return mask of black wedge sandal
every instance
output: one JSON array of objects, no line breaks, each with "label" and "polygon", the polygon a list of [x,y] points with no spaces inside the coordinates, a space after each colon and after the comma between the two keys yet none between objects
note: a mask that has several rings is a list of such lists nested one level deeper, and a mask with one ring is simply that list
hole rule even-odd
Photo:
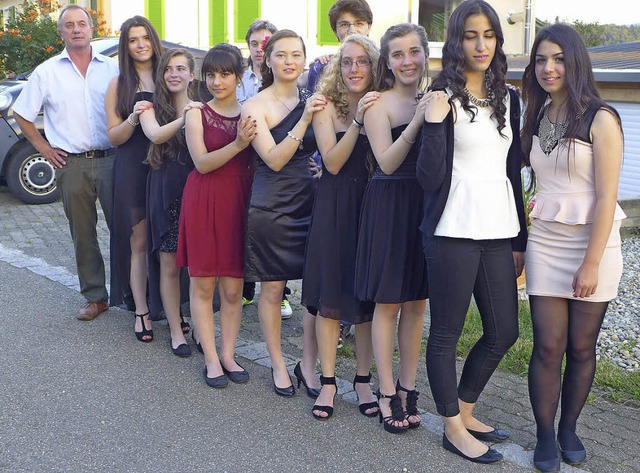
[{"label": "black wedge sandal", "polygon": [[[332,406],[328,406],[314,405],[312,409],[312,413],[315,418],[319,420],[327,420],[333,415],[334,409]],[[336,390],[333,397],[334,401],[337,393],[337,388],[336,383],[335,376],[331,377],[325,377],[321,375],[320,380],[322,386],[327,385],[331,385],[336,386]],[[324,412],[328,414],[327,416],[323,416],[317,415],[314,411],[320,411]]]},{"label": "black wedge sandal", "polygon": [[402,422],[406,419],[400,398],[397,394],[389,395],[383,394],[378,391],[377,396],[379,400],[384,398],[389,399],[389,405],[392,415],[384,417],[383,416],[381,407],[378,413],[379,415],[379,422],[383,424],[384,430],[390,433],[402,433],[408,430],[408,426],[396,425],[392,422]]},{"label": "black wedge sandal", "polygon": [[183,314],[181,312],[180,317],[181,321],[180,324],[182,332],[185,334],[189,333],[191,329],[189,322],[186,321]]},{"label": "black wedge sandal", "polygon": [[[360,413],[368,417],[372,418],[378,416],[379,407],[379,403],[376,401],[366,403],[358,404],[359,409]],[[354,392],[356,383],[363,384],[369,384],[371,380],[372,376],[369,371],[368,375],[360,375],[356,374],[353,382],[353,386]],[[366,411],[374,408],[378,408],[378,411],[371,413],[367,413]],[[356,390],[356,396],[358,396]]]},{"label": "black wedge sandal", "polygon": [[417,407],[417,400],[420,393],[416,389],[410,390],[405,388],[400,385],[399,380],[397,380],[396,387],[396,391],[402,391],[407,393],[406,402],[405,417],[409,423],[408,429],[414,429],[420,426],[421,422],[422,421],[414,422],[409,421],[409,417],[414,416],[420,417]]}]

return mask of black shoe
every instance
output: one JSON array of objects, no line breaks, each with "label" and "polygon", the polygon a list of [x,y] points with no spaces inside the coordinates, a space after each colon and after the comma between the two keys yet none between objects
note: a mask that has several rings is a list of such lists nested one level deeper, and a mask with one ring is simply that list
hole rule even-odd
[{"label": "black shoe", "polygon": [[533,460],[534,467],[543,472],[556,472],[560,471],[560,460],[555,442],[549,441],[541,442],[539,440],[534,451]]},{"label": "black shoe", "polygon": [[275,379],[273,379],[273,367],[271,370],[272,375],[272,379],[275,393],[281,396],[286,397],[290,397],[294,396],[295,392],[295,389],[292,382],[290,386],[284,388],[278,387],[275,383]]},{"label": "black shoe", "polygon": [[[379,404],[376,400],[372,402],[364,403],[358,405],[360,413],[368,417],[374,417],[378,416]],[[364,384],[369,384],[372,376],[370,372],[367,376],[361,375],[356,375],[353,382],[353,388],[355,392],[355,383]],[[378,408],[378,411],[371,413],[367,413],[366,411],[374,408]],[[356,394],[357,397],[357,391]]]},{"label": "black shoe", "polygon": [[192,338],[194,342],[196,345],[197,350],[201,353],[204,354],[201,343],[197,342],[195,336],[195,331],[196,330],[192,331]]},{"label": "black shoe", "polygon": [[238,364],[242,371],[228,371],[221,362],[221,365],[223,372],[228,378],[228,379],[237,384],[240,384],[248,382],[249,378],[248,372]]},{"label": "black shoe", "polygon": [[401,401],[398,395],[394,393],[393,395],[386,395],[379,392],[376,393],[379,400],[385,398],[389,398],[389,404],[392,414],[383,418],[382,409],[378,410],[379,422],[383,424],[384,430],[390,433],[402,433],[408,430],[408,426],[399,425],[399,426],[394,424],[395,420],[401,422],[405,420],[404,410],[402,408]]},{"label": "black shoe", "polygon": [[421,420],[414,422],[409,421],[409,417],[420,417],[417,407],[417,400],[420,393],[415,389],[409,390],[401,386],[398,378],[396,385],[396,391],[402,391],[407,393],[406,402],[405,417],[409,423],[408,429],[414,429],[419,427],[421,423]]},{"label": "black shoe", "polygon": [[467,429],[470,434],[477,439],[486,442],[501,442],[506,440],[510,437],[509,433],[503,430],[495,429],[491,431],[487,432],[481,432]]},{"label": "black shoe", "polygon": [[190,324],[187,322],[182,314],[180,314],[181,323],[180,321],[180,323],[182,332],[185,334],[189,333],[191,329]]},{"label": "black shoe", "polygon": [[[314,405],[312,408],[312,413],[314,417],[319,420],[327,420],[333,415],[334,409],[332,406],[328,406]],[[327,385],[332,385],[336,387],[333,397],[335,401],[335,396],[337,392],[337,388],[336,383],[335,376],[331,377],[325,377],[321,375],[320,380],[322,386]],[[320,411],[325,412],[328,416],[321,416],[314,413],[313,411]]]},{"label": "black shoe", "polygon": [[308,387],[306,380],[302,372],[300,362],[294,367],[294,374],[297,379],[297,385],[299,389],[301,382],[305,386],[308,397],[316,400],[320,393],[320,389]]},{"label": "black shoe", "polygon": [[543,473],[556,472],[560,471],[560,458],[556,458],[542,461],[538,461],[534,459],[533,463],[536,469]]},{"label": "black shoe", "polygon": [[205,364],[204,370],[204,374],[205,380],[208,386],[219,389],[227,387],[228,383],[227,377],[223,374],[214,378],[208,378],[208,370]]},{"label": "black shoe", "polygon": [[171,348],[173,354],[179,357],[185,358],[191,356],[192,352],[189,346],[185,343],[178,345],[178,347],[174,348],[173,347],[171,340],[169,340]]},{"label": "black shoe", "polygon": [[487,452],[477,457],[470,457],[461,452],[458,448],[453,445],[443,432],[443,438],[442,442],[445,449],[465,459],[475,463],[488,464],[494,463],[499,461],[503,459],[503,455],[494,449],[490,447]]},{"label": "black shoe", "polygon": [[565,450],[563,449],[559,439],[558,440],[558,444],[561,456],[563,462],[570,465],[575,466],[583,464],[586,460],[586,449],[584,448],[576,450]]},{"label": "black shoe", "polygon": [[[134,327],[134,332],[137,339],[141,342],[147,343],[153,340],[153,329],[146,329],[144,322],[144,317],[149,315],[149,312],[143,314],[134,314],[136,318],[140,318],[142,329],[140,332],[135,331]],[[150,337],[146,339],[142,337]]]}]

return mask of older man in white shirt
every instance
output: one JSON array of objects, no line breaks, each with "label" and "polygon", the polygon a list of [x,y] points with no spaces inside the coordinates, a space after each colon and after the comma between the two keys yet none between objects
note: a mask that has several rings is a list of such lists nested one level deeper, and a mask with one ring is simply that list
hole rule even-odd
[{"label": "older man in white shirt", "polygon": [[[65,44],[65,49],[36,68],[14,105],[14,115],[23,133],[40,153],[56,168],[56,177],[74,244],[77,268],[81,291],[87,302],[77,315],[78,320],[92,320],[100,313],[108,309],[104,262],[97,239],[97,219],[96,198],[100,201],[106,221],[110,222],[112,203],[112,179],[113,151],[107,138],[104,108],[104,97],[109,80],[118,74],[117,61],[93,52],[90,42],[93,35],[93,22],[88,12],[78,5],[70,4],[63,9],[58,19],[58,32]],[[44,110],[45,139],[37,129],[34,122],[42,106]]]}]

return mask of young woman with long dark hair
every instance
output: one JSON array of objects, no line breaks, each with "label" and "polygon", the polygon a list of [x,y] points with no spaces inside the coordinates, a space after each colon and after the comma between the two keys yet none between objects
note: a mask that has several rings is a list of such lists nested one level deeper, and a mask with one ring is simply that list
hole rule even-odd
[{"label": "young woman with long dark hair", "polygon": [[194,166],[186,144],[184,129],[186,111],[201,104],[192,102],[189,96],[189,90],[194,77],[195,60],[186,49],[178,48],[166,51],[161,58],[156,75],[156,89],[152,106],[140,114],[140,123],[145,134],[151,142],[147,159],[151,168],[148,179],[147,218],[149,307],[151,320],[157,320],[163,310],[171,332],[171,346],[173,354],[183,357],[189,356],[191,351],[184,338],[184,326],[180,311],[181,294],[180,279],[180,268],[176,266],[179,218],[183,190],[188,176]]},{"label": "young woman with long dark hair", "polygon": [[353,385],[358,394],[360,413],[370,417],[377,416],[378,407],[369,385],[372,358],[371,327],[373,304],[357,300],[354,289],[355,263],[361,207],[365,189],[369,178],[368,155],[371,149],[363,132],[364,114],[380,95],[372,90],[379,54],[378,49],[370,39],[356,33],[345,38],[336,54],[328,64],[315,92],[328,99],[325,109],[313,114],[313,128],[323,160],[324,172],[319,181],[308,238],[301,301],[316,318],[316,331],[322,374],[323,387],[312,411],[316,419],[326,419],[333,414],[333,399],[337,391],[335,383],[335,361],[341,321],[355,326],[357,370]]},{"label": "young woman with long dark hair", "polygon": [[149,21],[142,16],[135,16],[122,23],[118,51],[120,74],[110,82],[105,98],[105,109],[107,120],[107,132],[110,143],[116,148],[113,179],[113,210],[110,228],[110,250],[111,272],[110,306],[126,304],[128,308],[134,305],[135,321],[134,331],[139,341],[150,342],[153,338],[147,301],[146,236],[146,184],[149,167],[145,162],[149,142],[139,125],[139,115],[150,106],[155,88],[154,81],[158,64],[163,51],[159,36]]},{"label": "young woman with long dark hair", "polygon": [[[442,72],[436,77],[428,94],[417,177],[425,190],[425,208],[422,226],[429,278],[431,323],[426,358],[428,376],[436,408],[444,423],[443,447],[473,462],[490,463],[502,460],[502,455],[480,441],[496,442],[508,439],[508,433],[486,425],[474,417],[473,410],[479,397],[501,359],[518,337],[518,311],[516,277],[522,270],[526,240],[526,233],[520,175],[522,156],[519,140],[519,97],[505,82],[506,58],[502,48],[504,39],[497,14],[489,4],[481,0],[468,0],[459,5],[451,16],[443,49]],[[467,356],[459,383],[456,378],[456,347],[463,328],[472,294],[483,323],[483,334]]]},{"label": "young woman with long dark hair", "polygon": [[[615,298],[622,271],[619,227],[624,214],[616,201],[622,157],[623,141],[620,118],[616,110],[602,100],[597,91],[587,50],[579,34],[568,25],[554,24],[540,31],[534,42],[529,63],[523,75],[523,96],[527,105],[522,137],[526,160],[533,171],[533,183],[537,184],[536,204],[531,213],[531,228],[526,255],[527,283],[533,325],[534,345],[529,368],[529,391],[537,427],[537,442],[534,454],[534,464],[540,471],[560,471],[554,424],[558,404],[561,398],[561,413],[558,425],[557,440],[562,459],[570,465],[582,464],[586,459],[586,451],[576,432],[577,420],[591,388],[596,366],[596,342],[609,301]],[[566,366],[561,380],[561,364],[566,354]]]},{"label": "young woman with long dark hair", "polygon": [[[421,87],[426,76],[428,57],[428,43],[425,31],[421,26],[406,23],[390,27],[382,37],[376,77],[376,90],[381,92],[379,97],[367,111],[364,118],[365,128],[377,166],[365,193],[360,224],[356,264],[356,295],[360,300],[375,302],[372,326],[372,340],[379,380],[379,419],[386,432],[400,433],[420,425],[421,419],[417,409],[418,392],[415,387],[427,293],[426,266],[423,258],[415,258],[422,252],[419,225],[422,214],[423,193],[416,179],[415,167],[420,144],[418,140],[423,120],[425,100],[420,99]],[[396,332],[400,354],[400,370],[397,382],[393,378],[393,355]]]}]

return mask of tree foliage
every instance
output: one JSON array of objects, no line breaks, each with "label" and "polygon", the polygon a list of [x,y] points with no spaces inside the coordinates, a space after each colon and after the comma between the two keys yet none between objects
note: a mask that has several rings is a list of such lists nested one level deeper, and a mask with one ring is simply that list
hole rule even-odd
[{"label": "tree foliage", "polygon": [[[585,42],[588,47],[618,44],[623,43],[640,41],[640,24],[630,25],[600,24],[598,22],[588,23],[577,20],[569,23],[578,32]],[[549,25],[550,23],[536,20],[536,33],[542,28]],[[562,21],[557,16],[555,20],[556,23]]]},{"label": "tree foliage", "polygon": [[[0,31],[0,77],[5,77],[9,72],[20,73],[31,70],[47,59],[59,53],[65,47],[57,31],[57,21],[52,18],[51,13],[60,9],[61,5],[56,0],[39,0],[32,3],[25,1],[20,7],[16,7],[15,17],[6,20],[5,29]],[[106,22],[99,13],[89,10],[95,26],[94,36],[104,36],[110,33],[106,26]]]}]

